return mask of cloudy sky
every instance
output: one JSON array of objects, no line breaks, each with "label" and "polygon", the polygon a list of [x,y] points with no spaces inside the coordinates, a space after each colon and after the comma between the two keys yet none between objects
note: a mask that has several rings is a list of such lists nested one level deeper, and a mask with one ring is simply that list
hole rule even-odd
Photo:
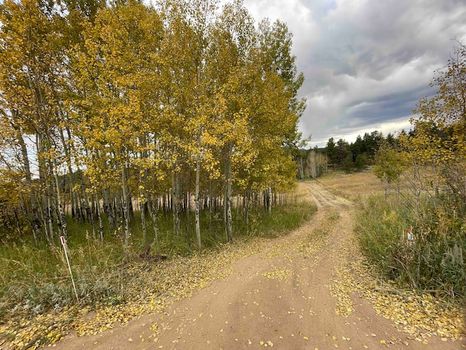
[{"label": "cloudy sky", "polygon": [[307,108],[302,118],[300,127],[304,137],[312,136],[312,144],[323,144],[331,136],[353,140],[357,134],[376,129],[385,133],[409,127],[409,116],[419,98],[433,93],[428,85],[435,70],[444,67],[457,40],[466,43],[466,2],[462,0],[260,0],[245,0],[245,4],[257,21],[264,17],[285,21],[294,36],[294,52],[297,57],[298,67],[305,75],[305,82],[300,93],[307,98]]}]

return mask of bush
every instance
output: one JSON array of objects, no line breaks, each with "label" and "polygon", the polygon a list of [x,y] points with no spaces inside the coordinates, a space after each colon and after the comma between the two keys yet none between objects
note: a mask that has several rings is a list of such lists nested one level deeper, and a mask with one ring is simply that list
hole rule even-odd
[{"label": "bush", "polygon": [[361,171],[368,167],[369,161],[368,157],[366,153],[361,153],[356,156],[355,164],[355,168],[359,171]]},{"label": "bush", "polygon": [[[385,198],[381,196],[375,196],[368,199],[362,206],[357,218],[356,232],[363,251],[369,260],[378,267],[384,276],[403,285],[438,294],[445,294],[455,297],[464,297],[466,290],[466,277],[464,255],[466,251],[465,216],[459,214],[458,210],[454,210],[449,198],[445,197],[435,198],[424,197],[416,204],[408,197],[402,195]],[[413,239],[409,241],[406,233],[412,227]]]}]

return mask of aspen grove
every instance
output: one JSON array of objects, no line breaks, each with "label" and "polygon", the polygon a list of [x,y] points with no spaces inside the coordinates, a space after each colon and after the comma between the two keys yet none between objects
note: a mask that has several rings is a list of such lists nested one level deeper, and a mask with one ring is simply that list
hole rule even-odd
[{"label": "aspen grove", "polygon": [[132,244],[131,220],[140,220],[145,255],[156,244],[160,230],[158,219],[161,212],[172,217],[172,235],[183,236],[180,215],[192,212],[196,245],[201,249],[203,242],[203,213],[223,217],[224,231],[219,233],[227,242],[236,235],[231,210],[240,210],[244,223],[248,226],[249,208],[261,206],[267,213],[274,204],[285,201],[284,193],[292,186],[297,172],[293,158],[300,136],[297,130],[297,123],[306,103],[297,96],[304,77],[298,73],[292,50],[292,37],[284,23],[264,20],[257,24],[239,0],[221,7],[213,0],[163,0],[151,6],[135,0],[107,2],[100,0],[5,0],[0,7],[0,230],[3,240],[22,237],[57,245],[59,236],[68,237],[70,224],[83,223],[91,224],[93,238],[104,241],[110,235],[119,237],[124,248]]}]

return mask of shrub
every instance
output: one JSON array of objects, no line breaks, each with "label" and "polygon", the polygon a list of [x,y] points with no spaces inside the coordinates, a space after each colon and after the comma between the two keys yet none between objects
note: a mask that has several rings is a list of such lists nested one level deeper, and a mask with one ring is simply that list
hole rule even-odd
[{"label": "shrub", "polygon": [[365,169],[368,165],[369,164],[369,160],[367,154],[365,153],[361,153],[356,156],[355,165],[356,169],[360,171]]},{"label": "shrub", "polygon": [[[466,251],[465,216],[453,209],[453,205],[448,197],[433,198],[422,197],[417,205],[408,197],[402,195],[385,198],[378,196],[370,197],[367,202],[362,205],[357,218],[356,232],[363,251],[369,260],[380,269],[383,275],[403,285],[439,294],[447,294],[454,297],[460,297],[465,296],[466,288],[466,276],[464,256]],[[408,240],[406,233],[412,226],[413,240]]]}]

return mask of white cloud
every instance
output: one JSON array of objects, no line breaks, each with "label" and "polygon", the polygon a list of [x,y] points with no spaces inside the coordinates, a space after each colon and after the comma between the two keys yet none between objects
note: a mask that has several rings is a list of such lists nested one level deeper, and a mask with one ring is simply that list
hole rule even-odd
[{"label": "white cloud", "polygon": [[[370,133],[375,130],[382,132],[385,136],[389,133],[393,134],[397,134],[403,130],[408,131],[412,128],[409,120],[410,116],[405,116],[397,120],[386,122],[370,124],[362,128],[358,128],[357,130],[343,130],[343,133],[331,135],[335,140],[342,138],[350,142],[354,142],[359,134],[362,136],[365,133]],[[327,144],[328,138],[322,138],[312,139],[309,145],[312,147],[316,146],[321,147],[325,146]]]},{"label": "white cloud", "polygon": [[246,0],[245,5],[257,22],[266,17],[272,21],[279,20],[286,22],[290,30],[294,36],[294,53],[297,57],[299,66],[305,66],[306,62],[302,59],[307,55],[309,48],[311,48],[319,38],[319,27],[317,23],[314,19],[315,16],[311,8],[305,5],[303,1],[299,0],[288,0],[285,2],[282,0]]},{"label": "white cloud", "polygon": [[245,4],[257,21],[267,16],[272,20],[279,19],[287,23],[294,36],[294,51],[297,56],[298,68],[304,72],[306,81],[300,93],[308,99],[308,107],[301,120],[300,127],[306,137],[311,134],[315,140],[325,139],[333,135],[352,138],[354,134],[365,131],[369,128],[388,128],[393,123],[404,126],[418,99],[433,92],[427,87],[435,70],[445,65],[456,40],[465,42],[466,38],[466,2],[457,0],[392,0],[382,1],[360,0],[319,0],[315,1],[293,0],[288,1],[272,0],[246,0]]}]

